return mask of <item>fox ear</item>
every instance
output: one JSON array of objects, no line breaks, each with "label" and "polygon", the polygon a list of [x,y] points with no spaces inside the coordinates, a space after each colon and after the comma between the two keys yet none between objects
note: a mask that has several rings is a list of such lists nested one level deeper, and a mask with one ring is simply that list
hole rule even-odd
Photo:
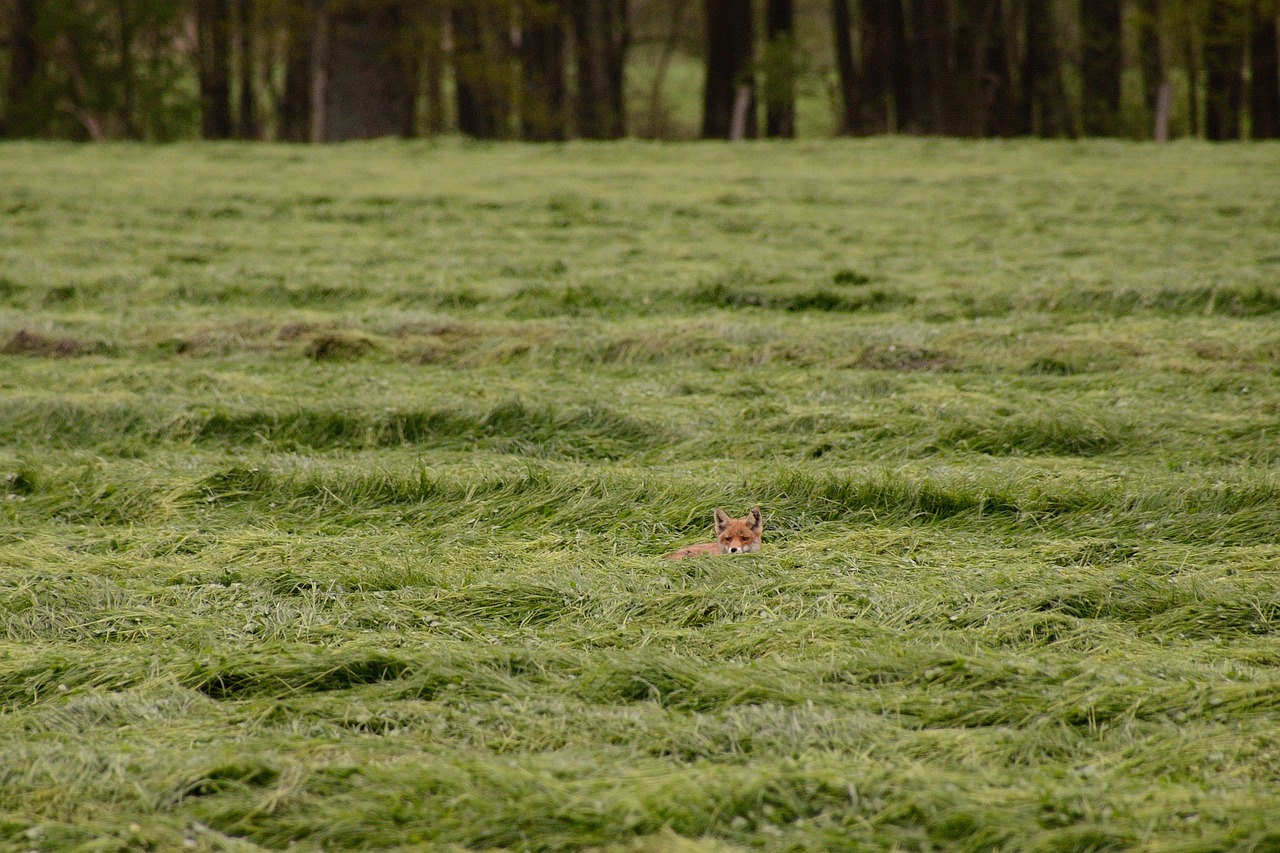
[{"label": "fox ear", "polygon": [[723,531],[732,520],[724,509],[717,507],[714,511],[715,531],[718,536]]},{"label": "fox ear", "polygon": [[762,530],[762,515],[759,505],[751,509],[746,516],[746,520],[752,530],[758,533]]}]

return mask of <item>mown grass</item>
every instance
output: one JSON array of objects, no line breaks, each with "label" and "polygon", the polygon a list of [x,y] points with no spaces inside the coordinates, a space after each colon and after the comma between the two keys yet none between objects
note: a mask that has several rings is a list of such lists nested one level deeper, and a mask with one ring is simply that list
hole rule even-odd
[{"label": "mown grass", "polygon": [[[772,145],[378,143],[317,149],[209,144],[162,147],[7,144],[0,151],[0,847],[22,850],[113,849],[926,850],[1268,849],[1280,842],[1270,816],[1280,810],[1280,478],[1280,201],[1266,180],[1280,165],[1277,147],[870,140]],[[661,554],[706,537],[715,505],[739,512],[758,502],[766,513],[766,547],[753,557],[663,562]]]}]

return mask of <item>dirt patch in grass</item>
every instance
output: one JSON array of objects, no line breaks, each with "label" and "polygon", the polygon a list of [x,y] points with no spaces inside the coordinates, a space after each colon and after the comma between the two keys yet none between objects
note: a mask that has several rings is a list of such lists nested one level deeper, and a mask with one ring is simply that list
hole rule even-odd
[{"label": "dirt patch in grass", "polygon": [[8,355],[22,355],[40,357],[73,357],[106,353],[112,348],[104,342],[91,340],[87,341],[71,337],[48,335],[21,328],[0,349],[0,353]]},{"label": "dirt patch in grass", "polygon": [[276,337],[281,341],[295,341],[320,332],[328,332],[334,328],[333,323],[320,323],[300,321],[284,324],[278,331]]},{"label": "dirt patch in grass", "polygon": [[866,369],[910,371],[939,371],[956,369],[958,360],[952,355],[944,351],[915,346],[890,344],[870,346],[858,357],[853,366]]},{"label": "dirt patch in grass", "polygon": [[366,337],[335,332],[314,335],[305,346],[304,353],[308,358],[318,361],[353,361],[364,357],[376,349],[375,343]]}]

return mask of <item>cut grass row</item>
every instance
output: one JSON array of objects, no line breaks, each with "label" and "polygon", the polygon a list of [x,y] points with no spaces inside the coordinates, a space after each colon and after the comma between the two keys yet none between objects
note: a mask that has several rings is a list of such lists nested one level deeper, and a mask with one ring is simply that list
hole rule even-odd
[{"label": "cut grass row", "polygon": [[[752,309],[756,312],[875,313],[901,312],[933,320],[999,318],[1015,313],[1041,313],[1069,317],[1152,315],[1250,317],[1280,314],[1280,272],[1272,272],[1270,262],[1233,281],[1150,287],[1083,285],[1054,281],[1013,291],[982,294],[947,292],[920,294],[916,288],[891,285],[842,286],[841,279],[862,274],[840,269],[834,273],[835,284],[792,282],[783,277],[764,282],[742,273],[684,288],[638,290],[613,284],[518,284],[486,292],[475,287],[410,282],[369,292],[361,286],[298,286],[237,276],[235,283],[172,284],[174,277],[163,273],[161,290],[144,286],[145,302],[177,311],[190,307],[334,310],[355,304],[370,309],[458,311],[523,320],[564,316],[639,317],[669,316],[719,308]],[[134,286],[129,280],[112,280],[99,283],[34,287],[9,282],[0,294],[6,307],[47,311],[54,317],[119,307],[121,288]],[[7,344],[11,352],[23,352],[20,338]]]},{"label": "cut grass row", "polygon": [[545,533],[607,535],[620,544],[633,537],[639,542],[680,530],[703,530],[705,500],[733,497],[771,506],[770,530],[783,541],[824,523],[895,524],[947,522],[993,534],[1057,529],[1080,537],[1134,536],[1172,543],[1201,543],[1224,547],[1272,542],[1280,505],[1275,477],[1237,468],[1206,469],[1192,474],[1145,469],[1126,480],[1104,470],[1036,471],[1020,464],[971,471],[960,465],[856,469],[787,465],[732,473],[709,488],[703,473],[655,467],[646,471],[575,464],[551,465],[494,458],[481,467],[456,463],[435,468],[418,462],[398,467],[369,467],[365,460],[332,464],[296,457],[200,467],[181,457],[172,464],[122,462],[108,466],[93,462],[55,466],[24,462],[4,476],[6,527],[15,537],[48,525],[89,525],[116,543],[147,540],[134,534],[134,525],[178,523],[179,529],[234,528],[264,516],[285,525],[333,531],[390,523],[425,536],[469,531],[511,539],[511,547],[520,550],[521,536]]},{"label": "cut grass row", "polygon": [[[129,831],[120,816],[139,821],[132,833],[172,840],[198,826],[272,847],[294,842],[360,847],[443,841],[482,847],[499,843],[554,850],[668,831],[773,848],[909,843],[986,849],[994,842],[1072,850],[1083,836],[1211,847],[1265,840],[1266,815],[1274,806],[1274,685],[1247,667],[1227,677],[1214,665],[1168,667],[1166,651],[1148,675],[1102,652],[1081,668],[1061,662],[1078,656],[976,655],[947,645],[919,642],[914,652],[888,659],[849,653],[809,672],[763,662],[740,667],[659,651],[540,654],[518,647],[435,642],[436,653],[263,648],[259,656],[169,663],[128,684],[101,680],[120,656],[89,654],[72,666],[47,655],[35,663],[53,697],[9,719],[26,737],[7,751],[3,807],[42,814],[40,837],[86,841]],[[97,685],[77,680],[86,664],[96,665]],[[212,730],[234,738],[235,747],[204,735]]]},{"label": "cut grass row", "polygon": [[81,311],[70,317],[20,312],[0,316],[0,356],[9,356],[10,370],[59,372],[71,380],[117,358],[132,363],[169,364],[175,371],[209,366],[223,370],[232,360],[343,364],[368,363],[465,369],[501,367],[518,371],[550,367],[612,369],[630,367],[736,369],[790,365],[835,371],[868,370],[910,373],[995,373],[1056,376],[1158,371],[1194,377],[1233,370],[1272,374],[1280,363],[1280,340],[1267,316],[1228,317],[1198,310],[1189,315],[1092,313],[1066,317],[1027,308],[1005,317],[966,318],[894,312],[837,316],[824,312],[773,312],[756,308],[701,310],[695,305],[682,305],[691,316],[561,317],[517,320],[481,316],[469,309],[453,314],[349,306],[326,311],[226,310],[148,316],[149,303],[142,302],[125,323],[113,312]]},{"label": "cut grass row", "polygon": [[[675,374],[656,386],[648,379],[553,370],[536,380],[550,384],[581,376],[554,401],[526,397],[495,373],[486,393],[461,393],[448,382],[386,382],[359,403],[318,394],[309,399],[282,400],[275,395],[230,392],[234,374],[220,376],[216,396],[184,389],[164,394],[111,389],[13,394],[1,403],[0,438],[24,456],[96,450],[113,456],[145,457],[153,450],[351,452],[380,448],[443,452],[478,451],[560,460],[643,460],[653,464],[738,456],[752,461],[824,459],[832,463],[889,462],[953,457],[1128,458],[1176,464],[1268,464],[1278,457],[1274,376],[1243,373],[1180,381],[1183,402],[1172,400],[1160,374],[1131,375],[1126,389],[1086,377],[961,378],[878,382],[862,373],[835,377],[827,387],[806,390],[804,403],[786,387],[804,381],[803,370],[775,371],[775,380],[763,384],[753,370],[720,370],[717,375]],[[389,373],[363,370],[348,375],[343,386]],[[123,384],[137,388],[140,376],[134,372]],[[1204,404],[1200,411],[1187,411],[1190,400]]]}]

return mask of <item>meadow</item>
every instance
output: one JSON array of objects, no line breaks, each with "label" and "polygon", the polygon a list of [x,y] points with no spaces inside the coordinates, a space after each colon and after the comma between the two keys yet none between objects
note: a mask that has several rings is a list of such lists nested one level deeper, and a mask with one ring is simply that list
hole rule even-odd
[{"label": "meadow", "polygon": [[[316,148],[236,144],[0,146],[0,848],[17,850],[321,849],[709,851],[950,850],[1276,850],[1280,844],[1280,146],[878,139],[742,144],[384,142]],[[709,538],[714,507],[736,514],[763,506],[766,544],[758,555],[665,562],[664,552]]]}]

